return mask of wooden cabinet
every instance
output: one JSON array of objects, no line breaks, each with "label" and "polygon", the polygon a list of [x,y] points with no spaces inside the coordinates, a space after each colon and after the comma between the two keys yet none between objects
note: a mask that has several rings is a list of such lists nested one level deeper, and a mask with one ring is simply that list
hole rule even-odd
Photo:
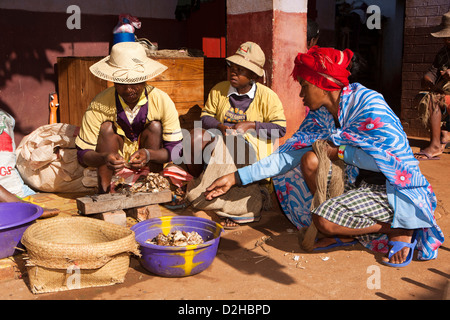
[{"label": "wooden cabinet", "polygon": [[[205,97],[204,90],[204,59],[195,57],[173,57],[169,58],[152,58],[169,67],[166,71],[157,77],[151,79],[148,83],[166,92],[174,102],[180,117],[180,121],[182,128],[189,130],[193,128],[193,122],[199,119],[201,110],[203,106]],[[89,104],[96,95],[113,84],[95,77],[88,69],[92,65],[104,57],[59,57],[57,60],[58,80],[59,114],[59,122],[80,126],[83,115]],[[221,78],[216,79],[219,81],[223,79],[223,72]]]},{"label": "wooden cabinet", "polygon": [[95,96],[107,87],[107,82],[94,76],[89,70],[90,66],[101,59],[103,57],[57,57],[57,63],[58,83],[57,83],[59,103],[59,122],[72,124],[77,126],[81,125],[81,120],[90,102]]}]

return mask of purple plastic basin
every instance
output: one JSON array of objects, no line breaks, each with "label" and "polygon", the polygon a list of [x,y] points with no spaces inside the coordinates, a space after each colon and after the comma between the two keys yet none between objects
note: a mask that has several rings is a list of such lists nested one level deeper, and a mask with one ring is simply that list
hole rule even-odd
[{"label": "purple plastic basin", "polygon": [[[210,266],[216,255],[221,233],[223,232],[223,227],[219,224],[213,221],[199,217],[185,216],[164,216],[166,217],[154,218],[140,222],[130,228],[135,232],[136,241],[140,244],[141,254],[140,262],[145,269],[157,275],[168,277],[182,277],[197,274],[201,272]],[[155,238],[159,233],[167,234],[178,230],[188,232],[197,231],[203,239],[204,243],[197,245],[190,245],[185,247],[179,246],[162,246],[146,243],[144,241]]]},{"label": "purple plastic basin", "polygon": [[17,247],[22,247],[20,242],[24,232],[34,221],[42,215],[43,211],[42,207],[30,203],[12,202],[10,203],[0,203],[0,259],[14,255]]}]

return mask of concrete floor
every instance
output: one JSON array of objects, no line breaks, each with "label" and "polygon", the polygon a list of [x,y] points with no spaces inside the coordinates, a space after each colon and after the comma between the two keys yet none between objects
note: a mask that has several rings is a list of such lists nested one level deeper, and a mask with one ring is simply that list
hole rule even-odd
[{"label": "concrete floor", "polygon": [[[406,268],[393,268],[380,264],[381,255],[367,250],[358,244],[353,246],[329,251],[306,253],[299,248],[296,231],[277,207],[270,211],[264,212],[261,221],[226,232],[222,236],[217,255],[211,266],[201,273],[190,277],[174,278],[166,278],[153,275],[141,266],[137,257],[131,257],[129,270],[123,283],[110,286],[90,288],[52,293],[32,294],[28,286],[28,277],[19,256],[15,256],[19,278],[0,281],[0,299],[15,300],[176,300],[175,306],[184,306],[185,300],[218,300],[222,301],[251,300],[377,300],[408,300],[449,299],[448,289],[450,276],[450,248],[447,240],[439,250],[438,258],[431,261],[414,261]],[[437,221],[448,240],[450,233],[450,198],[448,192],[450,177],[450,154],[444,154],[439,161],[420,161],[421,170],[433,186],[439,201],[436,213]],[[214,215],[203,211],[195,212],[188,209],[183,212],[163,212],[163,214],[190,214],[215,219]],[[73,214],[74,199],[64,198],[63,214]],[[263,239],[267,239],[262,247],[257,245]]]}]

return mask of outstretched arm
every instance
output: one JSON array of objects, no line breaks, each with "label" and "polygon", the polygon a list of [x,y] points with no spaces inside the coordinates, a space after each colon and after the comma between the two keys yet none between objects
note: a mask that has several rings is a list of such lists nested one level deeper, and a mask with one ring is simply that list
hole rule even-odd
[{"label": "outstretched arm", "polygon": [[207,188],[205,193],[205,197],[207,200],[211,200],[224,194],[233,186],[236,184],[236,176],[237,172],[233,172],[233,173],[228,174],[217,179]]},{"label": "outstretched arm", "polygon": [[0,184],[0,202],[19,202],[22,200],[15,195],[11,193],[2,186]]}]

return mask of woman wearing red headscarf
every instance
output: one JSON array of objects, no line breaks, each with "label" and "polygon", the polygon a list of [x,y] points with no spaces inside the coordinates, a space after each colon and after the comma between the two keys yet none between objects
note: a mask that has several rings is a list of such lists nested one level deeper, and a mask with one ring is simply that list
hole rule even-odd
[{"label": "woman wearing red headscarf", "polygon": [[[271,176],[280,204],[285,214],[297,228],[308,227],[312,222],[325,237],[316,242],[315,250],[349,245],[357,241],[372,250],[389,253],[383,262],[389,266],[400,267],[410,264],[415,249],[419,250],[418,257],[422,261],[437,258],[437,249],[445,239],[432,214],[436,206],[436,198],[429,183],[421,173],[399,119],[386,103],[382,95],[357,83],[349,83],[350,70],[353,54],[349,49],[342,51],[314,46],[306,53],[298,53],[292,75],[301,85],[300,97],[310,110],[297,132],[273,154],[250,166],[242,168],[234,173],[218,179],[207,189],[207,200],[224,193],[235,184],[248,184]],[[328,198],[312,207],[314,195],[318,189],[317,180],[319,165],[318,150],[312,146],[317,140],[326,141],[325,157],[345,168],[345,189],[343,193]],[[329,183],[335,169],[331,164],[324,178]]]}]

